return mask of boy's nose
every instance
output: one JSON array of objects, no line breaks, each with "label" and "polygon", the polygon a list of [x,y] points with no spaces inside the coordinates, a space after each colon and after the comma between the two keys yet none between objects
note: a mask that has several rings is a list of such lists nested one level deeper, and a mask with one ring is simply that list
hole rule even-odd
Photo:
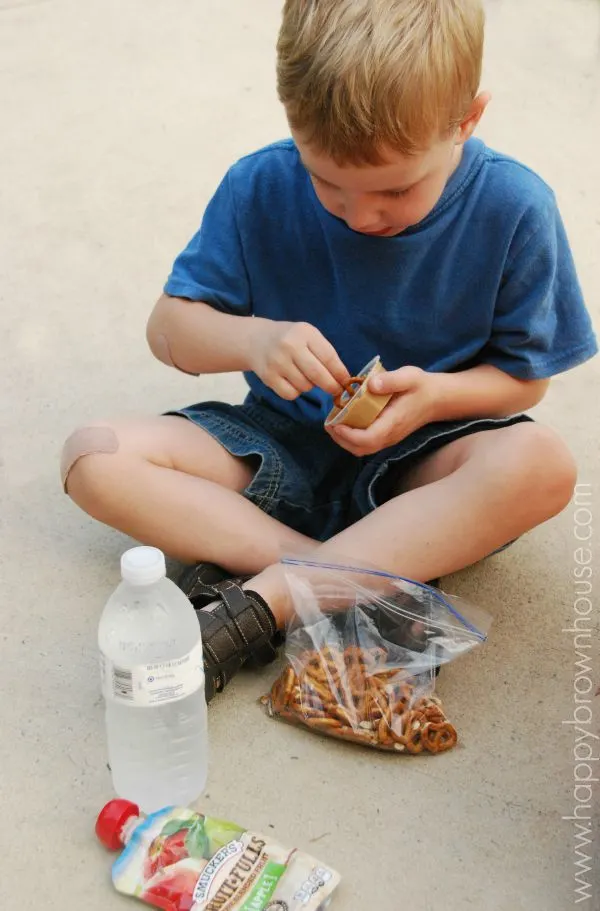
[{"label": "boy's nose", "polygon": [[354,230],[359,231],[367,231],[376,230],[382,227],[379,207],[374,203],[372,199],[358,198],[346,199],[344,202],[344,219],[349,226]]}]

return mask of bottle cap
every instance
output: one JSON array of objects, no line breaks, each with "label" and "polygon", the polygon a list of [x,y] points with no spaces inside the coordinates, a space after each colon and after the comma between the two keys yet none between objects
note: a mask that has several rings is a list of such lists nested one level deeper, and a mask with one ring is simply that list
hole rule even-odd
[{"label": "bottle cap", "polygon": [[96,834],[101,843],[111,851],[116,851],[125,846],[122,836],[123,828],[129,819],[140,815],[139,807],[130,801],[119,799],[115,799],[107,803],[97,818],[95,829]]},{"label": "bottle cap", "polygon": [[157,548],[145,546],[140,546],[128,550],[121,556],[121,573],[124,580],[137,585],[145,585],[155,583],[166,575],[166,567],[164,554]]}]

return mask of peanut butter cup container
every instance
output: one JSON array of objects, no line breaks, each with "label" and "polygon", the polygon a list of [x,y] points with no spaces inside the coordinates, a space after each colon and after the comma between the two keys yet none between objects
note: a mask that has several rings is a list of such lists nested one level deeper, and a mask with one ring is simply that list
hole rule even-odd
[{"label": "peanut butter cup container", "polygon": [[344,390],[334,401],[333,407],[326,419],[325,426],[344,425],[359,429],[367,429],[392,398],[392,394],[381,395],[370,392],[368,388],[368,383],[372,376],[385,371],[378,355],[363,368],[357,376],[351,378]]}]

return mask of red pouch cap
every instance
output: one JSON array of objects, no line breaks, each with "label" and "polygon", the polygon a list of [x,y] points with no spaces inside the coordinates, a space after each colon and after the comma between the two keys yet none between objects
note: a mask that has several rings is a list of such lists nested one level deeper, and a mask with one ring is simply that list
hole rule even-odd
[{"label": "red pouch cap", "polygon": [[98,816],[95,828],[96,835],[102,844],[111,851],[117,851],[125,845],[122,837],[122,832],[126,823],[130,818],[140,815],[139,807],[131,801],[120,799],[115,799],[107,803]]}]

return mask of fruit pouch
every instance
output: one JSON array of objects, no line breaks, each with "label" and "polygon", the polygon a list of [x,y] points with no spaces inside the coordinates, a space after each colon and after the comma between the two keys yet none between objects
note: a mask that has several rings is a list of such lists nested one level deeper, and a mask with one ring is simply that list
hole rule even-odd
[{"label": "fruit pouch", "polygon": [[164,911],[301,911],[321,911],[327,906],[340,879],[339,874],[302,851],[283,847],[271,838],[219,819],[203,815],[188,808],[168,807],[144,818],[136,805],[124,800],[112,800],[100,813],[96,826],[97,837],[110,850],[124,849],[112,867],[112,878],[116,890]]}]

